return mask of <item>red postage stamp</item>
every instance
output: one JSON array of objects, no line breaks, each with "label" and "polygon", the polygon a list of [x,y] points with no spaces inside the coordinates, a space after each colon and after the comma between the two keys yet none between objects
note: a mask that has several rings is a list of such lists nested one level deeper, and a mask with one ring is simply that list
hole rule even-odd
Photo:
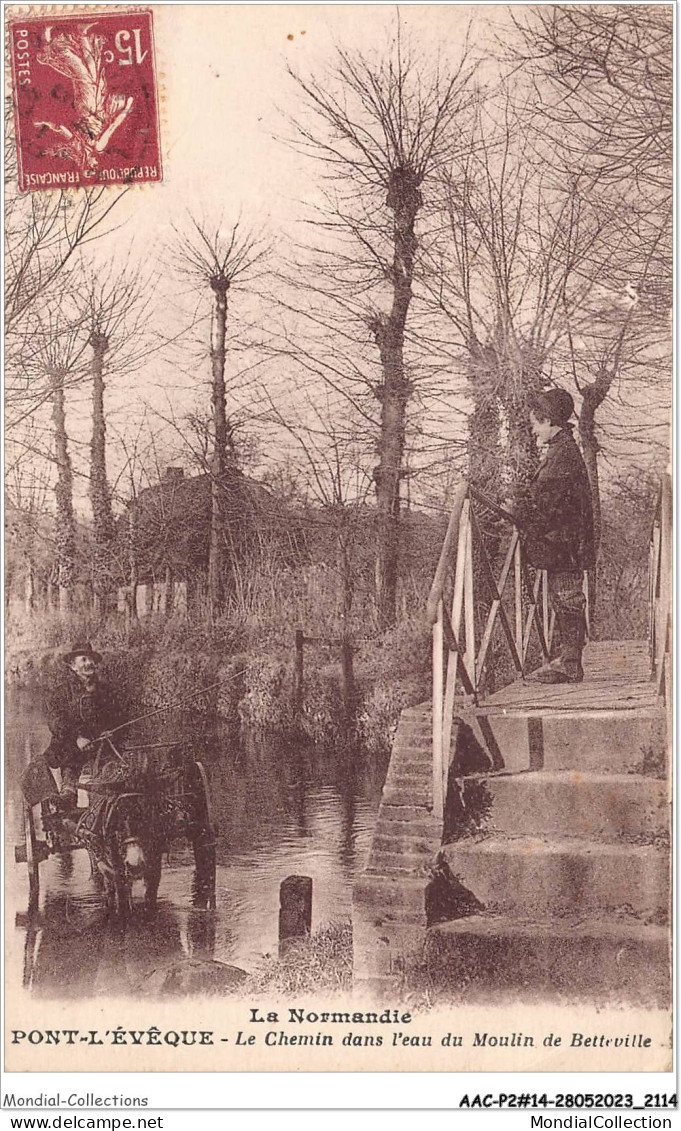
[{"label": "red postage stamp", "polygon": [[120,8],[103,14],[86,10],[62,16],[50,14],[17,18],[10,21],[10,34],[19,189],[23,191],[88,186],[95,184],[153,182],[162,180],[158,95],[155,66],[152,11]]}]

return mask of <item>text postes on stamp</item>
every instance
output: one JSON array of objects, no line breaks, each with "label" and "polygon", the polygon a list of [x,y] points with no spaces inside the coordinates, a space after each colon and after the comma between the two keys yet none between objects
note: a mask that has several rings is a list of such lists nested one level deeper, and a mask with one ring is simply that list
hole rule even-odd
[{"label": "text postes on stamp", "polygon": [[120,9],[107,13],[83,11],[63,16],[48,14],[11,21],[10,34],[19,187],[21,191],[162,180],[158,100],[151,10]]}]

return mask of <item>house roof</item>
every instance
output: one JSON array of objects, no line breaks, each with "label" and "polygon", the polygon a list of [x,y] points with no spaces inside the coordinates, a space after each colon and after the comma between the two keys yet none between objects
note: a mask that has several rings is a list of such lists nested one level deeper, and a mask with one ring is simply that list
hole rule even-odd
[{"label": "house roof", "polygon": [[[132,518],[140,579],[163,572],[169,565],[176,576],[185,576],[189,573],[206,570],[208,561],[211,512],[211,476],[205,474],[186,478],[179,469],[170,468],[159,483],[143,490],[129,504],[126,512],[118,524],[117,539],[120,555],[129,545]],[[224,478],[222,498],[227,535],[231,548],[238,554],[251,534],[269,525],[282,509],[265,488],[236,470],[230,470]]]}]

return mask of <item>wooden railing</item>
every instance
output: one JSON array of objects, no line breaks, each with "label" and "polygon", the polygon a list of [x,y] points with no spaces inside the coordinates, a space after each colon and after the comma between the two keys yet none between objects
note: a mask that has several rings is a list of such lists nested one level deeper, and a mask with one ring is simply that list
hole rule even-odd
[{"label": "wooden railing", "polygon": [[649,633],[651,668],[651,677],[655,680],[658,693],[664,696],[666,691],[665,684],[671,645],[672,603],[672,487],[671,476],[667,473],[662,477],[651,534],[649,576]]},{"label": "wooden railing", "polygon": [[[433,809],[438,818],[443,814],[455,699],[461,697],[478,704],[489,681],[490,647],[498,625],[512,664],[506,682],[524,676],[534,666],[549,659],[555,619],[550,608],[546,571],[530,571],[524,560],[518,531],[512,516],[465,481],[456,492],[448,527],[427,604],[427,616],[432,629],[433,705]],[[495,521],[494,541],[501,547],[502,565],[497,577],[481,532],[477,512],[482,510]],[[539,647],[529,654],[533,635]]]}]

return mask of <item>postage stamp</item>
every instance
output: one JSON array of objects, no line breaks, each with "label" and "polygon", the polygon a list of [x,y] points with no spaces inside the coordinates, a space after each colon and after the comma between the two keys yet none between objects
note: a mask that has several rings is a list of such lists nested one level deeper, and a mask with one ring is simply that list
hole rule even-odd
[{"label": "postage stamp", "polygon": [[11,20],[10,27],[11,56],[19,190],[24,191],[114,183],[156,182],[162,179],[158,97],[151,10],[119,9],[106,13],[92,13],[87,10],[59,17],[52,13]]}]

